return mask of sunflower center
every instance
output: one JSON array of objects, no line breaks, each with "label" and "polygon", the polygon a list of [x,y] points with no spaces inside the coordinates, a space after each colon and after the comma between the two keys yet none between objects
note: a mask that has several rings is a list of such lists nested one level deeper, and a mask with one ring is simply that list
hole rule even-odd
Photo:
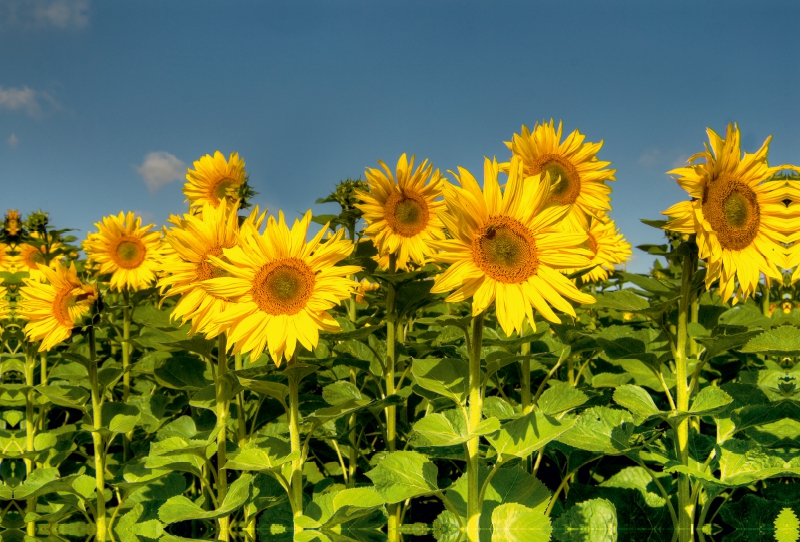
[{"label": "sunflower center", "polygon": [[702,207],[703,213],[714,230],[722,247],[729,250],[741,250],[746,248],[750,245],[757,235],[760,223],[760,209],[756,194],[750,187],[733,177],[727,176],[722,176],[708,182],[704,190],[702,200]]},{"label": "sunflower center", "polygon": [[581,188],[581,181],[580,176],[577,170],[571,162],[560,155],[552,154],[546,154],[539,157],[532,169],[532,174],[549,174],[552,183],[551,188],[549,202],[557,202],[563,204],[571,204],[575,202],[580,194]]},{"label": "sunflower center", "polygon": [[46,260],[44,255],[38,248],[33,248],[30,252],[27,259],[28,261],[28,266],[34,268],[36,267],[36,264],[46,264]]},{"label": "sunflower center", "polygon": [[87,306],[94,302],[96,296],[96,292],[92,287],[83,285],[72,288],[67,286],[58,291],[53,300],[53,316],[62,326],[71,328],[76,326],[71,309],[77,306]]},{"label": "sunflower center", "polygon": [[119,239],[113,252],[113,259],[116,265],[124,269],[136,269],[141,265],[145,258],[147,250],[144,244],[140,239],[130,236],[122,236]]},{"label": "sunflower center", "polygon": [[488,223],[480,234],[475,237],[472,244],[473,259],[476,265],[490,277],[500,282],[514,284],[523,282],[536,273],[539,265],[538,253],[534,239],[529,229],[515,219],[506,216],[490,217]]},{"label": "sunflower center", "polygon": [[234,186],[238,184],[236,180],[228,177],[226,177],[219,180],[214,186],[212,190],[212,194],[218,199],[222,199],[228,196],[230,191]]},{"label": "sunflower center", "polygon": [[219,257],[224,260],[222,248],[221,246],[214,246],[203,255],[200,263],[196,266],[195,271],[197,277],[196,280],[201,281],[221,277],[226,277],[230,275],[224,270],[215,266],[207,260],[209,256]]},{"label": "sunflower center", "polygon": [[286,258],[263,266],[255,276],[252,293],[254,301],[262,311],[272,315],[292,315],[301,311],[306,305],[313,293],[316,280],[315,274],[307,264],[301,260],[294,258]]},{"label": "sunflower center", "polygon": [[384,205],[386,221],[394,233],[404,237],[412,237],[424,230],[428,223],[429,219],[428,205],[423,197],[414,191],[405,189],[404,193],[395,192],[391,194]]}]

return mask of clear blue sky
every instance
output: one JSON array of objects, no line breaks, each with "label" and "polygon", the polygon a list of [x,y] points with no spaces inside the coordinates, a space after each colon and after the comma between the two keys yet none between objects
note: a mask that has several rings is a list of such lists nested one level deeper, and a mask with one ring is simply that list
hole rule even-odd
[{"label": "clear blue sky", "polygon": [[[208,153],[238,151],[245,161],[259,204],[288,213],[334,210],[312,204],[342,178],[359,176],[379,158],[393,164],[402,152],[430,158],[442,171],[463,166],[480,175],[484,155],[507,159],[504,142],[523,125],[550,118],[563,119],[567,132],[578,127],[590,141],[605,140],[600,156],[617,168],[612,215],[633,245],[661,241],[660,233],[639,223],[638,218],[653,218],[685,195],[665,173],[702,148],[706,125],[722,132],[727,122],[739,122],[746,151],[752,152],[772,133],[770,163],[800,163],[800,42],[791,35],[800,20],[800,1],[682,1],[678,2],[564,1],[225,1],[0,0],[0,208],[48,209],[56,226],[79,228],[81,237],[103,215],[131,209],[158,223],[185,209],[180,180],[167,182],[171,171]],[[140,170],[148,153],[162,153],[161,168],[150,169],[158,189],[149,190]],[[639,252],[628,269],[645,272],[651,260]]]}]

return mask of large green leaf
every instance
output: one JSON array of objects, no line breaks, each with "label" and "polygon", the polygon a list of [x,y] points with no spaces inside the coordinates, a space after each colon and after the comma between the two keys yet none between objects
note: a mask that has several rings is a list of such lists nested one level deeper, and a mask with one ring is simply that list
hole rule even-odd
[{"label": "large green leaf", "polygon": [[621,311],[633,312],[646,309],[650,306],[647,300],[640,296],[635,294],[632,290],[621,290],[599,294],[595,296],[597,300],[595,304],[586,306],[589,308],[596,309],[615,309]]},{"label": "large green leaf", "polygon": [[550,380],[550,387],[542,393],[537,402],[537,408],[543,413],[555,416],[564,412],[572,410],[582,405],[588,400],[588,396],[584,392],[565,382]]},{"label": "large green leaf", "polygon": [[621,453],[628,448],[628,443],[634,428],[632,415],[628,411],[599,406],[590,408],[582,412],[570,429],[558,437],[559,441],[579,449],[610,454],[616,454]]},{"label": "large green leaf", "polygon": [[225,465],[225,469],[252,471],[269,471],[295,459],[299,456],[299,451],[292,452],[290,444],[284,440],[274,437],[267,437],[250,440],[242,449],[230,454]]},{"label": "large green leaf", "polygon": [[650,417],[661,413],[648,392],[639,386],[631,385],[624,385],[619,387],[614,391],[613,396],[614,401],[621,406],[627,409],[633,414],[637,424]]},{"label": "large green leaf", "polygon": [[437,482],[438,470],[435,464],[419,453],[411,451],[397,451],[389,453],[379,461],[375,467],[365,474],[373,481],[376,490],[386,502],[390,504],[400,502],[410,498],[431,494],[437,491]]},{"label": "large green leaf", "polygon": [[159,519],[166,525],[177,522],[195,519],[215,519],[228,515],[243,505],[250,496],[252,475],[244,474],[232,483],[225,498],[217,510],[203,510],[198,504],[183,496],[170,497],[158,510]]},{"label": "large green leaf", "polygon": [[384,505],[385,501],[381,495],[371,487],[359,487],[324,493],[315,495],[313,500],[306,510],[307,515],[322,525],[338,525],[369,514]]},{"label": "large green leaf", "polygon": [[414,359],[411,370],[416,382],[420,387],[446,397],[460,404],[464,403],[469,387],[469,367],[467,361],[445,358],[447,359]]},{"label": "large green leaf", "polygon": [[560,516],[553,526],[555,536],[561,542],[616,542],[618,526],[616,508],[613,503],[606,499],[600,498],[594,498],[577,504]]},{"label": "large green leaf", "polygon": [[765,331],[759,335],[749,340],[744,347],[740,348],[742,352],[748,352],[782,356],[795,356],[800,354],[800,329],[794,326],[782,326],[777,328]]},{"label": "large green leaf", "polygon": [[463,409],[452,409],[439,413],[434,413],[423,418],[414,424],[414,430],[424,438],[424,445],[437,446],[451,446],[464,443],[474,436],[490,434],[500,429],[499,419],[493,418],[482,420],[473,432],[469,432]]},{"label": "large green leaf", "polygon": [[560,420],[535,409],[534,411],[526,415],[503,424],[497,433],[486,437],[498,456],[497,461],[506,461],[515,457],[524,458],[544,447],[549,442],[564,435],[574,424],[576,419],[574,415],[567,415]]},{"label": "large green leaf", "polygon": [[549,542],[552,530],[550,518],[544,515],[541,511],[533,510],[517,503],[509,503],[501,505],[494,509],[491,516],[493,528],[491,542]]}]

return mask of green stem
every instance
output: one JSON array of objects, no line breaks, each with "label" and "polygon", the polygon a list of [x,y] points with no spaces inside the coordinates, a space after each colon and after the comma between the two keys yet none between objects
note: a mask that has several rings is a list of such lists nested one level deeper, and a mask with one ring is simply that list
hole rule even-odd
[{"label": "green stem", "polygon": [[[396,312],[396,291],[394,285],[390,282],[387,286],[386,309],[387,351],[384,379],[387,397],[395,392],[396,346],[397,317]],[[396,450],[396,406],[392,405],[385,408],[386,428],[386,447],[389,452]],[[388,532],[389,542],[399,542],[400,511],[400,504],[391,504],[387,506],[388,518]],[[396,255],[392,254],[389,257],[389,264],[388,275],[394,275],[396,271]]]},{"label": "green stem", "polygon": [[[691,250],[683,258],[683,266],[681,292],[681,297],[679,303],[675,358],[676,370],[676,406],[679,411],[688,411],[689,401],[687,343],[687,326],[691,308],[692,297],[691,284],[697,263],[695,250]],[[688,475],[679,473],[678,484],[678,536],[680,542],[690,542],[694,537],[693,521],[694,517],[694,504],[691,499],[690,482]],[[675,430],[677,452],[681,464],[688,466],[689,462],[689,419],[685,418],[676,425]]]},{"label": "green stem", "polygon": [[[238,443],[241,448],[247,441],[246,418],[244,392],[244,390],[237,394],[237,427]],[[235,355],[235,370],[239,371],[243,369],[243,361],[241,352],[237,352]]]},{"label": "green stem", "polygon": [[105,448],[104,439],[100,431],[103,427],[102,412],[103,398],[98,379],[98,368],[96,356],[96,347],[94,327],[89,325],[87,332],[87,340],[90,352],[90,361],[88,369],[91,391],[93,418],[93,430],[92,435],[94,451],[97,504],[95,510],[96,535],[94,539],[98,542],[105,542],[107,534],[106,522],[105,489],[104,477],[105,465]]},{"label": "green stem", "polygon": [[[483,312],[473,317],[472,324],[469,358],[469,372],[468,425],[469,431],[473,432],[480,422],[482,414],[482,389],[481,355],[484,320],[484,315]],[[480,491],[479,478],[479,437],[476,436],[467,441],[467,535],[469,542],[479,542],[481,505],[479,495]]]},{"label": "green stem", "polygon": [[[291,453],[297,452],[297,456],[292,462],[292,469],[290,481],[290,501],[295,521],[294,529],[296,534],[304,529],[297,524],[297,519],[303,515],[303,497],[302,474],[303,460],[299,429],[300,424],[299,403],[299,386],[300,380],[298,371],[288,371],[289,391],[289,428]],[[297,363],[297,353],[296,350],[287,367],[291,368]]]},{"label": "green stem", "polygon": [[769,285],[765,282],[763,287],[762,306],[762,315],[768,318],[770,317],[769,311],[770,305],[770,290]]},{"label": "green stem", "polygon": [[[34,443],[36,432],[34,413],[33,397],[34,375],[36,360],[32,345],[25,345],[25,371],[26,385],[28,389],[26,393],[26,451],[30,453],[35,449]],[[26,514],[35,514],[37,500],[35,497],[27,500],[26,509]],[[35,521],[27,522],[27,532],[28,536],[35,537],[36,533],[36,525]],[[26,458],[25,460],[27,475],[30,476],[35,467],[34,459]]]},{"label": "green stem", "polygon": [[[219,431],[217,435],[217,502],[221,505],[227,495],[227,477],[225,468],[226,460],[227,430],[227,423],[229,412],[230,400],[224,396],[223,378],[227,371],[227,341],[225,333],[218,335],[218,350],[217,369],[215,377],[217,427]],[[228,542],[230,538],[229,526],[231,517],[225,516],[218,519],[219,530],[217,540]]]},{"label": "green stem", "polygon": [[[128,288],[123,289],[124,304],[123,309],[123,341],[121,346],[123,370],[123,386],[122,397],[123,403],[127,403],[130,393],[131,380],[130,369],[130,338],[131,316],[129,296]],[[123,435],[123,461],[127,461],[130,454],[130,443],[132,439],[133,431]]]}]

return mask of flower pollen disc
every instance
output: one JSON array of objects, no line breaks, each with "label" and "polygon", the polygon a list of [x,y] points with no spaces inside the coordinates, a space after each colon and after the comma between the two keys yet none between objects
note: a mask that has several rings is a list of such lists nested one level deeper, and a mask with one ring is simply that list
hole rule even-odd
[{"label": "flower pollen disc", "polygon": [[539,266],[538,253],[534,239],[528,228],[518,221],[507,216],[491,217],[489,221],[480,234],[475,237],[472,244],[472,253],[475,264],[490,277],[499,282],[513,284],[519,284],[536,274]]},{"label": "flower pollen disc", "polygon": [[702,205],[703,213],[715,231],[722,247],[729,250],[741,250],[747,248],[753,241],[758,233],[760,222],[760,210],[756,194],[750,187],[734,178],[729,176],[721,176],[707,184],[703,192]]},{"label": "flower pollen disc", "polygon": [[314,291],[316,280],[315,274],[307,264],[301,260],[294,258],[285,258],[263,266],[254,279],[254,285],[252,293],[254,301],[263,312],[272,315],[293,315],[305,308]]},{"label": "flower pollen disc", "polygon": [[402,193],[394,192],[387,199],[384,205],[386,221],[393,232],[404,237],[412,237],[425,230],[429,221],[429,209],[424,197],[411,190],[407,190]]}]

